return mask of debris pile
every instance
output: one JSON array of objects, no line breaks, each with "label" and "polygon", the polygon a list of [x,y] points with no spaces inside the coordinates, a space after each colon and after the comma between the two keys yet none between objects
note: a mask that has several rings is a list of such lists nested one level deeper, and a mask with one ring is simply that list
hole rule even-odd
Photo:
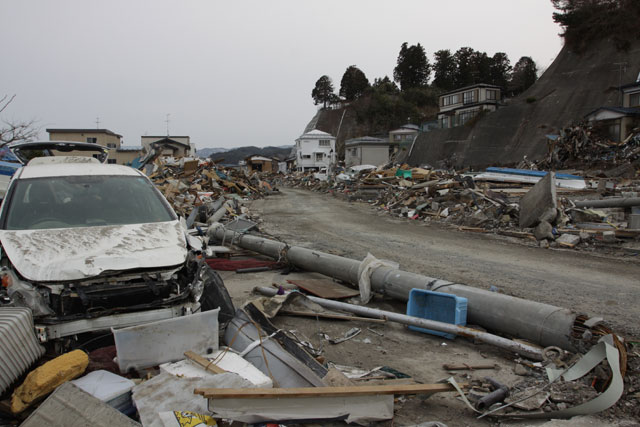
[{"label": "debris pile", "polygon": [[194,208],[210,203],[222,196],[233,199],[252,199],[259,198],[276,191],[270,183],[273,175],[268,173],[262,174],[255,172],[248,176],[242,170],[222,167],[211,161],[183,158],[179,160],[159,157],[151,166],[147,172],[149,177],[170,203],[177,214],[187,217]]},{"label": "debris pile", "polygon": [[634,129],[624,141],[616,142],[604,135],[600,129],[594,128],[592,124],[584,123],[562,129],[558,137],[548,139],[548,155],[541,161],[536,163],[537,168],[551,170],[572,168],[591,169],[603,169],[606,176],[622,176],[633,177],[639,165],[640,155],[640,129]]},{"label": "debris pile", "polygon": [[[527,203],[528,193],[549,174],[545,171],[491,167],[483,172],[435,170],[424,168],[411,168],[407,165],[387,166],[379,169],[339,174],[329,181],[314,180],[311,174],[292,174],[283,179],[282,185],[332,194],[350,201],[363,201],[390,215],[420,221],[448,224],[464,231],[492,233],[541,242],[544,247],[552,246],[589,248],[616,243],[632,243],[640,238],[640,202],[617,206],[615,201],[621,198],[637,198],[640,191],[640,134],[626,142],[613,158],[635,161],[616,167],[623,172],[610,172],[608,176],[561,173],[555,174],[552,184],[546,186],[548,197]],[[613,201],[609,206],[595,209],[584,201],[600,199]],[[527,161],[527,166],[536,167],[533,163]],[[631,168],[632,174],[622,171]],[[544,212],[536,212],[541,205]],[[628,177],[612,177],[622,175]]]},{"label": "debris pile", "polygon": [[[638,366],[637,348],[609,330],[601,319],[580,315],[566,309],[400,270],[397,264],[368,255],[362,262],[263,238],[243,202],[277,192],[276,185],[296,186],[369,203],[389,215],[424,221],[441,221],[469,231],[494,232],[568,247],[622,238],[638,238],[640,230],[632,230],[639,182],[631,178],[617,179],[612,187],[574,175],[491,167],[483,173],[445,171],[401,166],[341,172],[325,182],[310,174],[275,175],[244,172],[197,160],[160,158],[145,166],[151,180],[185,220],[187,240],[199,267],[187,297],[196,308],[182,309],[161,320],[146,317],[151,311],[140,310],[136,319],[119,327],[47,342],[49,353],[28,347],[21,355],[19,342],[47,341],[36,327],[16,335],[7,320],[16,309],[0,308],[0,319],[9,344],[0,349],[11,358],[1,380],[0,423],[63,426],[80,419],[83,424],[128,426],[243,425],[278,422],[342,422],[362,424],[394,419],[407,401],[430,405],[414,395],[449,394],[437,404],[459,413],[467,404],[469,416],[487,417],[492,423],[504,417],[531,418],[563,418],[606,411],[620,417],[637,416]],[[402,343],[394,334],[444,348],[458,347],[462,351],[448,353],[438,377],[407,369],[401,360],[389,357],[381,366],[367,366],[356,356],[376,338],[381,355],[387,353],[384,342]],[[238,309],[218,272],[253,273],[281,268],[286,281],[259,288]],[[495,361],[469,363],[469,345],[489,348]],[[379,304],[382,291],[404,310],[384,310],[368,304]],[[150,279],[151,271],[140,285],[159,292]],[[295,316],[295,327],[287,327],[282,318]],[[331,349],[348,348],[341,358]],[[501,306],[513,307],[513,312],[494,309]],[[593,201],[589,196],[615,196]],[[501,376],[486,376],[488,370]],[[156,309],[173,310],[157,304]]]},{"label": "debris pile", "polygon": [[[103,346],[87,354],[79,348],[33,369],[3,396],[13,398],[9,411],[12,420],[25,420],[25,425],[67,425],[70,413],[87,424],[104,425],[95,417],[107,418],[112,425],[182,426],[199,423],[209,425],[246,425],[271,422],[342,421],[361,424],[393,419],[405,401],[419,398],[401,396],[440,394],[461,397],[473,415],[539,417],[572,416],[559,412],[584,403],[589,405],[596,394],[609,396],[596,412],[612,408],[624,393],[623,403],[631,401],[633,394],[627,367],[627,346],[597,321],[586,328],[590,336],[582,338],[590,357],[559,348],[542,348],[548,344],[520,342],[466,325],[467,298],[470,309],[478,305],[471,295],[453,298],[451,294],[440,294],[457,301],[455,321],[432,317],[426,310],[407,309],[407,315],[363,306],[363,283],[369,283],[368,293],[380,291],[373,272],[380,268],[398,269],[396,265],[369,257],[362,262],[332,256],[331,265],[357,263],[361,268],[337,268],[329,270],[358,273],[356,280],[305,279],[295,278],[283,285],[262,289],[236,310],[219,300],[217,309],[112,330],[108,335],[116,345]],[[259,191],[246,192],[237,184],[241,178],[220,177],[217,170],[202,166],[185,176],[185,167],[163,165],[154,178],[159,187],[190,183],[183,193],[195,196],[192,201],[182,200],[182,208],[192,205],[191,226],[210,224],[206,235],[198,235],[202,242],[201,255],[208,266],[226,272],[240,267],[299,268],[293,260],[302,258],[301,249],[275,241],[255,243],[261,250],[274,249],[267,266],[257,259],[263,252],[251,252],[246,246],[258,241],[257,224],[238,217],[228,202],[238,197],[262,195]],[[510,366],[513,352],[520,355],[518,360],[528,378],[526,384],[494,380],[472,370],[498,370],[500,364],[468,365],[466,353],[451,353],[451,362],[441,369],[449,380],[418,381],[419,372],[404,372],[393,366],[365,366],[355,358],[349,367],[344,360],[331,360],[327,347],[352,346],[347,354],[356,354],[372,341],[362,335],[382,337],[399,331],[389,323],[407,324],[422,337],[476,345],[480,342],[510,355],[501,364]],[[422,212],[416,205],[426,203],[455,203],[472,210],[511,209],[517,214],[519,206],[483,189],[467,176],[419,169],[389,172],[364,174],[361,185],[383,185],[387,210],[397,209],[392,204]],[[235,183],[240,193],[215,192],[208,207],[197,193],[216,179],[208,176],[214,172],[220,180]],[[594,392],[586,382],[594,376],[576,382],[568,373],[542,375],[543,369],[574,367],[602,378]],[[555,188],[553,173],[537,183],[531,196],[538,208],[545,208],[539,199],[551,201],[548,192]],[[540,405],[527,406],[517,397],[534,389]],[[296,330],[279,324],[283,316],[296,316]],[[338,321],[343,322],[341,332],[317,327]],[[549,216],[546,208],[531,214],[534,222]],[[402,278],[412,273],[399,272],[394,276],[397,289],[402,289]],[[321,263],[328,255],[313,251],[313,263]],[[230,259],[239,248],[244,249],[242,261]],[[446,287],[451,292],[463,292],[464,284]],[[350,186],[340,183],[326,188],[347,190]],[[477,289],[495,298],[517,299]],[[354,297],[361,305],[336,301]],[[51,375],[51,366],[56,368],[63,375]],[[79,345],[86,347],[104,334]],[[218,298],[224,288],[221,278],[217,294]],[[459,405],[458,398],[441,401]],[[577,320],[572,314],[567,323],[573,325]],[[454,371],[460,369],[469,369],[461,376]],[[254,184],[257,177],[241,182]],[[439,294],[424,289],[420,294]],[[446,282],[422,279],[424,283]],[[314,340],[306,337],[316,330]]]}]

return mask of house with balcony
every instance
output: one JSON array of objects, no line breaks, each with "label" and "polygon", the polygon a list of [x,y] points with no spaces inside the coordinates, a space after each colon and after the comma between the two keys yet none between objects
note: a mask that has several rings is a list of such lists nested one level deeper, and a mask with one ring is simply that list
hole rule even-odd
[{"label": "house with balcony", "polygon": [[349,167],[357,165],[370,165],[377,166],[385,164],[389,162],[390,146],[389,140],[365,136],[357,138],[350,139],[345,142],[345,166]]},{"label": "house with balcony", "polygon": [[328,170],[335,162],[336,158],[336,138],[330,134],[316,129],[314,129],[302,135],[296,140],[296,169],[303,172],[308,171],[318,171],[325,166]]},{"label": "house with balcony", "polygon": [[499,86],[484,84],[481,83],[453,90],[440,95],[439,100],[439,112],[437,116],[440,128],[450,128],[463,125],[484,111],[494,111],[498,109],[502,98],[502,92]]},{"label": "house with balcony", "polygon": [[601,107],[586,115],[584,118],[590,122],[605,135],[613,141],[617,142],[624,141],[635,128],[640,126],[640,74],[637,81],[620,87],[622,98],[622,107]]}]

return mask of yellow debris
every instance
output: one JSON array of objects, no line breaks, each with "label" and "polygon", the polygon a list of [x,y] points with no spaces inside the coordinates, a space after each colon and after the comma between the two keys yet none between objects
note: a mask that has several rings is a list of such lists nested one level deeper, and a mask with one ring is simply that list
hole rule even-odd
[{"label": "yellow debris", "polygon": [[81,375],[86,370],[89,360],[87,354],[80,350],[75,350],[58,357],[46,363],[29,373],[23,383],[14,390],[11,401],[11,410],[14,414],[22,412],[34,402],[50,393],[60,385]]}]

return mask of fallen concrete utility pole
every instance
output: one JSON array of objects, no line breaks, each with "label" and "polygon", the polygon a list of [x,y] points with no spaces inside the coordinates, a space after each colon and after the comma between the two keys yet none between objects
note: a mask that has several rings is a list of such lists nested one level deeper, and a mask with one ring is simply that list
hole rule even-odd
[{"label": "fallen concrete utility pole", "polygon": [[586,208],[590,207],[597,208],[622,207],[629,207],[640,206],[640,197],[630,197],[626,198],[614,198],[594,200],[586,200],[574,201],[574,203],[577,208]]},{"label": "fallen concrete utility pole", "polygon": [[[590,340],[592,333],[582,334],[596,324],[595,319],[573,313],[569,310],[549,305],[517,298],[464,285],[386,267],[379,267],[373,271],[370,280],[373,290],[406,302],[412,288],[431,290],[448,293],[467,298],[468,303],[467,316],[468,323],[479,325],[491,331],[526,339],[544,347],[555,346],[572,351],[581,347],[581,339],[584,335]],[[241,234],[226,230],[222,224],[212,224],[208,231],[209,237],[236,243],[239,246],[289,263],[304,270],[317,272],[355,285],[359,284],[359,261],[295,246],[290,247],[284,243],[271,240],[248,234]]]},{"label": "fallen concrete utility pole", "polygon": [[226,201],[223,205],[214,212],[210,218],[209,216],[208,223],[210,224],[214,223],[220,220],[228,211],[228,210],[232,208],[232,204],[230,202]]},{"label": "fallen concrete utility pole", "polygon": [[[542,350],[538,347],[518,342],[511,340],[485,332],[462,326],[386,311],[321,298],[310,296],[306,296],[312,301],[326,308],[340,310],[364,316],[391,321],[407,325],[473,338],[478,340],[504,349],[509,350],[534,360],[543,361]],[[273,288],[261,287],[256,287],[254,290],[266,296],[276,296],[277,290]]]}]

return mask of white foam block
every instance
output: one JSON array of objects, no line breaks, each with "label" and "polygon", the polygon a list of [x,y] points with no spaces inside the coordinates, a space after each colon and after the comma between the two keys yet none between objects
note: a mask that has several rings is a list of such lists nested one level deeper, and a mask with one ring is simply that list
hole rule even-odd
[{"label": "white foam block", "polygon": [[[225,351],[221,350],[216,350],[211,354],[202,356],[208,359],[216,361],[216,365],[226,371],[235,373],[253,384],[258,388],[273,388],[273,381],[249,362],[234,352],[228,351],[218,360],[218,357]],[[187,378],[205,378],[216,375],[188,360],[171,363],[167,363],[160,365],[160,370],[176,376]]]}]

